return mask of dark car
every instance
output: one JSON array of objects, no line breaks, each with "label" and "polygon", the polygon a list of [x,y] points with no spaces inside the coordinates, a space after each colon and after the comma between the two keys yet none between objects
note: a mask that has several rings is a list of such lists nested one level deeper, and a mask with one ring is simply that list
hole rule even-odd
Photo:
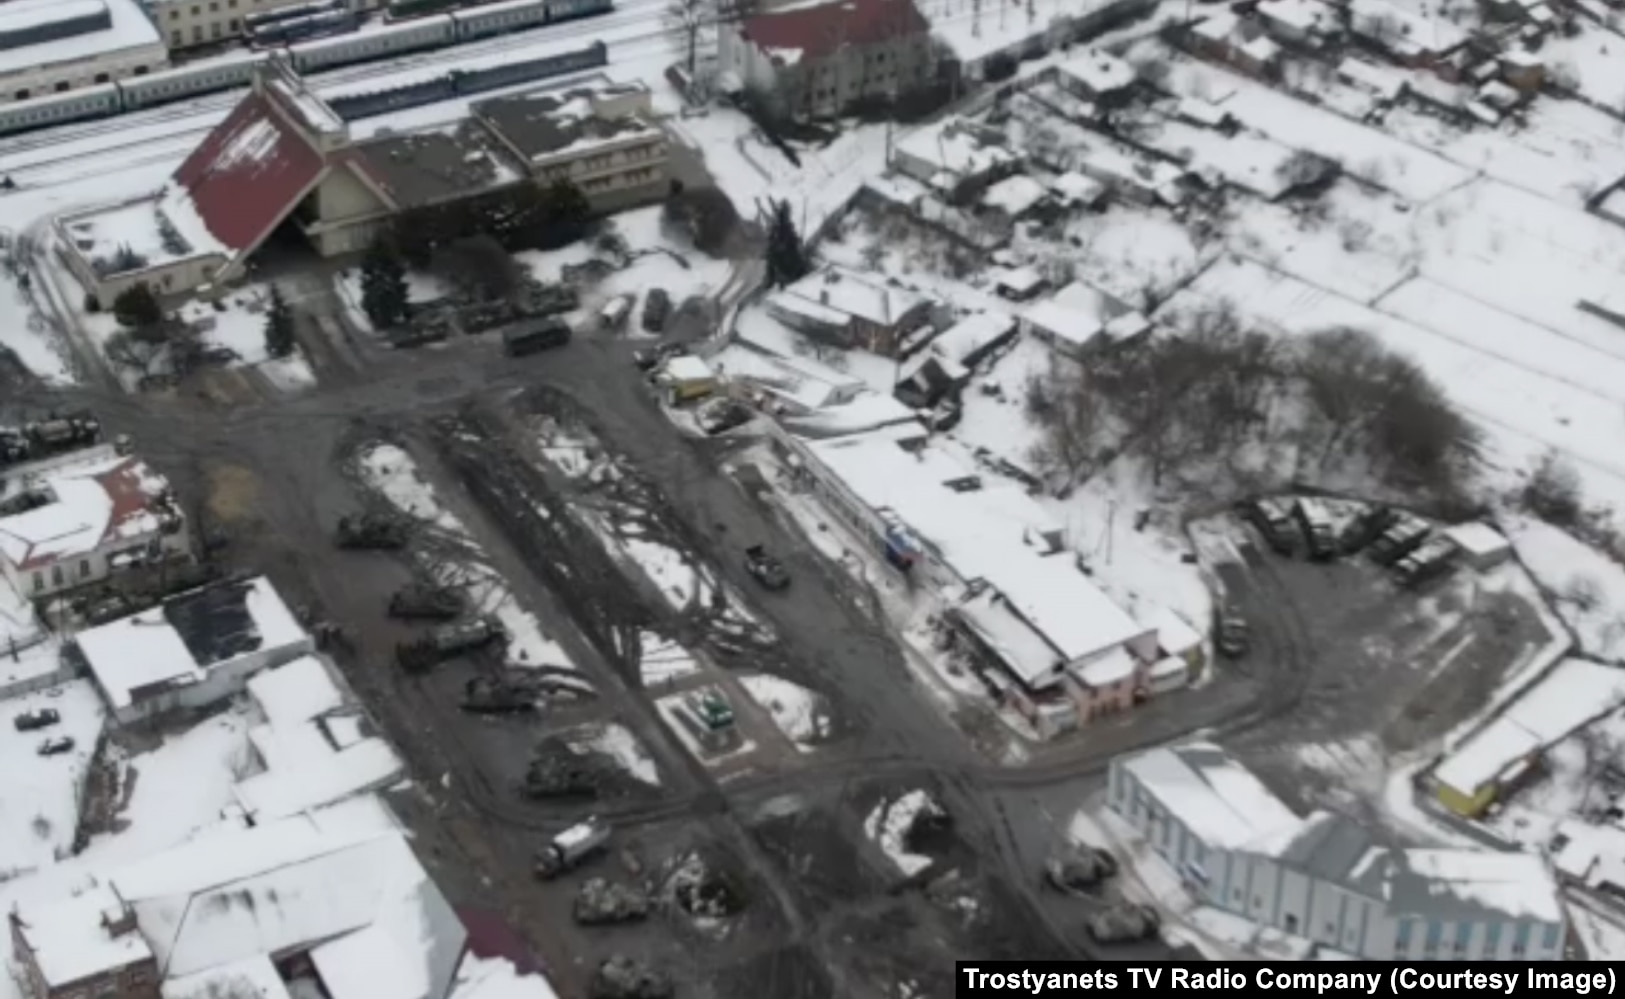
[{"label": "dark car", "polygon": [[1215,645],[1222,656],[1233,659],[1243,657],[1250,650],[1250,633],[1246,620],[1233,610],[1223,609],[1217,611],[1215,629]]},{"label": "dark car", "polygon": [[649,291],[645,297],[641,320],[642,327],[647,332],[658,333],[663,331],[671,311],[671,300],[669,295],[664,289],[654,288]]},{"label": "dark car", "polygon": [[746,549],[745,558],[745,567],[752,577],[765,588],[771,590],[782,590],[788,587],[790,580],[789,574],[783,563],[767,552],[763,545],[753,545]]},{"label": "dark car", "polygon": [[509,356],[517,357],[564,346],[571,341],[572,331],[568,323],[555,317],[541,320],[532,320],[506,330],[503,335],[504,350]]},{"label": "dark car", "polygon": [[43,708],[19,714],[14,720],[16,730],[25,732],[42,729],[58,723],[60,719],[59,713],[55,709]]},{"label": "dark car", "polygon": [[683,353],[686,345],[673,341],[664,341],[653,346],[634,351],[633,356],[634,365],[640,370],[651,371],[660,366],[665,360]]},{"label": "dark car", "polygon": [[75,742],[71,737],[61,736],[44,739],[38,746],[37,751],[40,756],[51,756],[71,752],[75,746]]}]

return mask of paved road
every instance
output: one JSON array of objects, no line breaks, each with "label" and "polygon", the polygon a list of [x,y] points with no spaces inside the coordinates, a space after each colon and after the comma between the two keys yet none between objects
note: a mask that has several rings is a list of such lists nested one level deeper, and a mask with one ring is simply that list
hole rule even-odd
[{"label": "paved road", "polygon": [[[1037,891],[1034,873],[1057,835],[1053,821],[1078,803],[1113,755],[1199,729],[1244,726],[1289,709],[1299,692],[1309,646],[1305,634],[1261,609],[1290,596],[1271,586],[1267,571],[1236,583],[1244,607],[1259,606],[1256,661],[1270,667],[1250,685],[1234,685],[1177,714],[1155,706],[1096,729],[1021,769],[986,763],[918,687],[893,636],[840,592],[843,585],[812,547],[722,473],[717,445],[683,437],[669,424],[627,362],[624,344],[583,337],[569,348],[515,363],[487,344],[461,343],[445,351],[373,355],[361,368],[352,345],[314,342],[324,384],[306,395],[220,409],[194,396],[131,398],[102,386],[53,392],[24,388],[22,401],[43,405],[93,405],[113,431],[134,434],[141,452],[186,485],[204,466],[230,462],[249,469],[270,498],[275,521],[262,525],[265,568],[316,576],[309,598],[339,621],[377,617],[376,608],[358,606],[353,594],[381,590],[347,585],[353,572],[400,572],[397,566],[327,565],[319,552],[333,520],[355,500],[326,461],[357,428],[405,427],[431,415],[525,390],[551,389],[569,396],[588,412],[602,437],[654,480],[692,530],[698,551],[743,592],[753,589],[737,557],[742,543],[763,541],[786,556],[800,580],[792,598],[759,601],[788,648],[853,715],[863,734],[854,750],[815,757],[792,770],[737,779],[718,789],[698,767],[685,767],[667,799],[606,810],[620,823],[652,822],[699,814],[726,816],[787,792],[882,778],[940,780],[955,798],[960,826],[1057,941],[1082,946]],[[463,754],[426,737],[424,715],[405,711],[391,728],[419,774],[454,774],[469,806],[510,830],[551,830],[575,818],[565,810],[539,815],[502,789],[491,788]],[[352,677],[368,697],[410,705],[418,694],[392,670],[363,657]],[[582,635],[570,632],[566,650],[592,661]],[[645,738],[670,739],[651,718],[637,728]],[[300,328],[307,339],[336,333],[309,322]],[[523,559],[502,567],[512,576],[524,576]],[[533,582],[526,601],[549,601]]]}]

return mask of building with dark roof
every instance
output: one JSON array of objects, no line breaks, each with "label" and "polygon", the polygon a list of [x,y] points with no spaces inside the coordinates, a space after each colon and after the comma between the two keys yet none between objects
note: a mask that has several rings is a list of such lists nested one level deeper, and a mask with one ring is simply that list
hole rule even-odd
[{"label": "building with dark roof", "polygon": [[298,231],[323,258],[362,251],[402,212],[469,199],[518,184],[547,184],[563,178],[578,184],[596,212],[615,211],[663,198],[668,186],[666,134],[653,121],[649,90],[603,80],[569,89],[512,95],[481,103],[462,120],[406,133],[382,132],[364,141],[353,139],[346,123],[286,66],[274,60],[256,74],[251,91],[192,152],[158,194],[60,218],[55,225],[72,272],[104,308],[133,284],[145,283],[162,295],[202,292],[240,280],[253,253],[280,227]]},{"label": "building with dark roof", "polygon": [[835,0],[824,3],[765,12],[719,28],[719,71],[731,75],[736,85],[756,94],[786,113],[812,117],[834,115],[864,100],[888,99],[915,91],[933,80],[937,72],[928,23],[912,0]]}]

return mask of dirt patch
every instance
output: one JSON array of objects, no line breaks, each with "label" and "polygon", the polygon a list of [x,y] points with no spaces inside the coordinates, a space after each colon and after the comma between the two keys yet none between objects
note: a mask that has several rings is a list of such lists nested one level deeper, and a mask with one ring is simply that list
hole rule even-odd
[{"label": "dirt patch", "polygon": [[881,887],[833,815],[821,809],[785,803],[783,807],[773,807],[771,802],[769,810],[751,826],[751,832],[764,851],[780,868],[792,890],[805,899],[812,910],[844,903],[873,894]]},{"label": "dirt patch", "polygon": [[774,999],[833,999],[835,993],[825,970],[809,950],[801,946],[793,946],[766,952],[742,964],[723,971],[718,975],[716,993],[719,999],[753,999],[770,996]]},{"label": "dirt patch", "polygon": [[258,520],[255,510],[259,500],[260,489],[258,477],[247,468],[234,465],[219,465],[208,470],[206,508],[213,519],[226,524],[238,524]]}]

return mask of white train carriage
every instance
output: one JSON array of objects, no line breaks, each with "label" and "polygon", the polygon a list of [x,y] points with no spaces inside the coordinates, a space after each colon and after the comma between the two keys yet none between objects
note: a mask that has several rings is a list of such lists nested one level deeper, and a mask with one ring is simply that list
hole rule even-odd
[{"label": "white train carriage", "polygon": [[108,83],[32,99],[0,104],[0,134],[7,134],[69,122],[117,114],[122,107],[118,84]]},{"label": "white train carriage", "polygon": [[504,2],[488,4],[453,12],[449,16],[456,22],[457,38],[462,41],[486,38],[538,25],[543,25],[549,22],[551,0],[508,0]]},{"label": "white train carriage", "polygon": [[405,53],[444,46],[455,41],[455,26],[450,16],[440,15],[410,21],[399,25],[333,38],[300,43],[289,48],[294,67],[302,73],[375,60]]},{"label": "white train carriage", "polygon": [[195,96],[249,86],[255,68],[269,58],[268,54],[244,52],[230,57],[164,71],[139,78],[130,78],[120,83],[125,111],[133,111]]}]

